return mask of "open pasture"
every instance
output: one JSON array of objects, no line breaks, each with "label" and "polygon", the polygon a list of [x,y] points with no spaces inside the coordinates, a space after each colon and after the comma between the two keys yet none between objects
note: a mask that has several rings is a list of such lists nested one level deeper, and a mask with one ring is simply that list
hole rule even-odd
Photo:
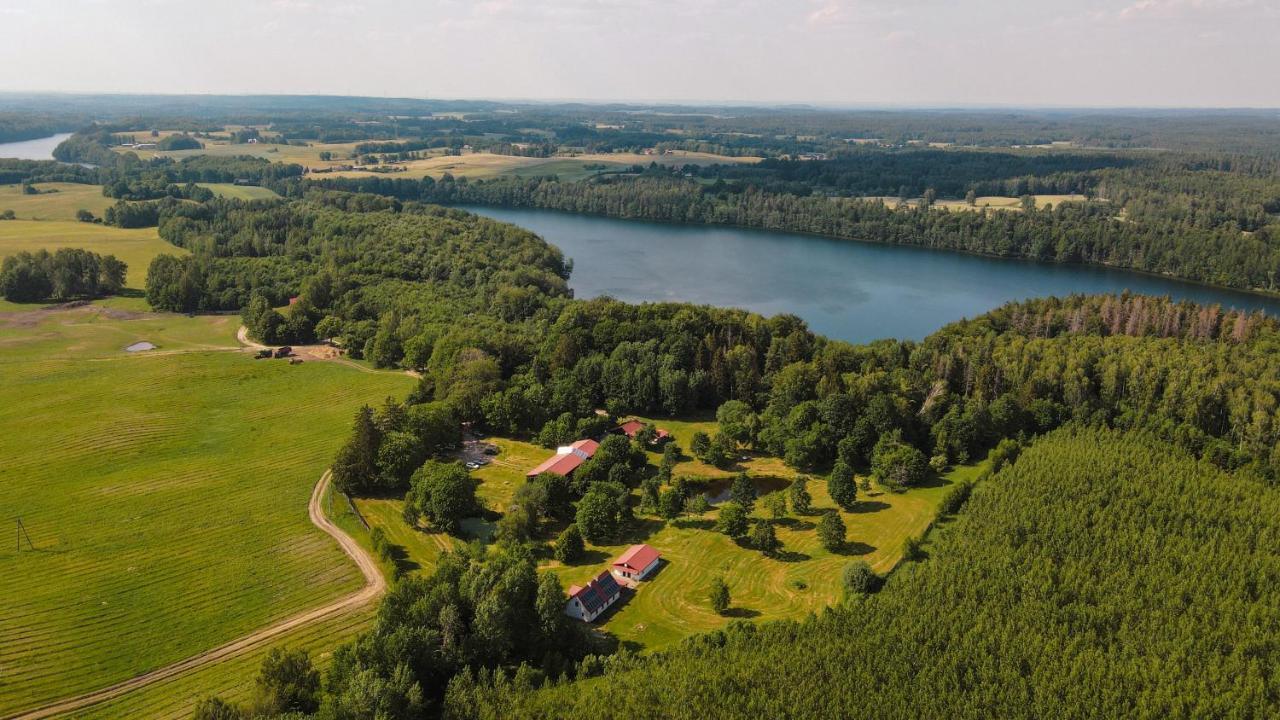
[{"label": "open pasture", "polygon": [[[113,148],[116,152],[133,152],[144,160],[156,157],[166,157],[178,159],[200,155],[208,155],[228,157],[248,156],[264,158],[275,162],[300,164],[309,167],[322,167],[338,164],[350,164],[356,143],[314,143],[307,145],[285,145],[269,143],[234,143],[221,139],[196,138],[205,145],[203,149],[164,151],[149,149],[138,150],[121,146]],[[333,156],[330,161],[320,160],[320,152],[329,152]]]},{"label": "open pasture", "polygon": [[[347,431],[356,406],[408,391],[412,381],[404,375],[363,373],[337,363],[255,361],[235,348],[236,318],[124,313],[97,304],[73,309],[0,313],[0,361],[6,381],[0,385],[0,493],[12,538],[14,515],[21,516],[35,549],[1,545],[0,549],[0,715],[107,685],[194,654],[360,587],[361,575],[331,539],[307,520],[307,497]],[[143,339],[159,346],[153,351],[131,354],[122,348]],[[231,677],[201,672],[213,688]],[[193,700],[174,690],[172,702]],[[345,638],[348,626],[331,628]]]},{"label": "open pasture", "polygon": [[198,183],[199,186],[210,190],[219,197],[232,199],[247,200],[274,199],[280,196],[268,188],[255,186],[237,185],[230,183]]},{"label": "open pasture", "polygon": [[59,248],[81,248],[102,254],[113,254],[127,264],[126,287],[136,290],[144,289],[146,273],[152,259],[159,254],[185,255],[187,251],[170,244],[160,238],[155,228],[124,229],[96,224],[71,221],[48,221],[16,220],[12,221],[0,221],[0,258],[22,251],[34,252],[41,249],[53,251]]},{"label": "open pasture", "polygon": [[[400,172],[384,173],[387,177],[417,179],[427,176],[438,178],[448,173],[456,177],[479,179],[508,175],[523,177],[556,175],[565,180],[578,180],[602,172],[625,170],[636,164],[648,166],[652,161],[662,165],[681,166],[687,164],[699,165],[758,162],[760,158],[729,157],[703,153],[681,152],[665,155],[647,155],[636,153],[608,153],[561,155],[545,158],[538,158],[478,152],[454,156],[442,155],[407,162],[398,166],[406,169]],[[378,175],[379,173],[352,170],[337,172],[319,177],[357,177]]]},{"label": "open pasture", "polygon": [[33,186],[41,193],[34,195],[23,194],[21,185],[0,185],[0,213],[11,208],[19,219],[73,221],[78,209],[88,210],[98,217],[102,217],[108,207],[117,201],[102,194],[102,186],[70,183],[38,183]]}]

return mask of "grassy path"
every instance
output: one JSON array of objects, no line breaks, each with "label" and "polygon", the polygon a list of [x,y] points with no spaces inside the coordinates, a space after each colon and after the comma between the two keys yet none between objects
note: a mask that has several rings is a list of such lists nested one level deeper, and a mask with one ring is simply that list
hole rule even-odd
[{"label": "grassy path", "polygon": [[375,561],[359,544],[324,515],[321,503],[330,481],[330,472],[326,471],[314,488],[308,504],[308,511],[311,522],[335,539],[346,554],[355,562],[365,577],[365,586],[358,591],[318,608],[304,612],[200,654],[96,691],[65,699],[43,707],[11,716],[9,720],[37,720],[80,710],[144,688],[154,683],[197,671],[203,667],[247,654],[300,627],[325,621],[335,616],[358,610],[376,600],[386,590],[386,582]]}]

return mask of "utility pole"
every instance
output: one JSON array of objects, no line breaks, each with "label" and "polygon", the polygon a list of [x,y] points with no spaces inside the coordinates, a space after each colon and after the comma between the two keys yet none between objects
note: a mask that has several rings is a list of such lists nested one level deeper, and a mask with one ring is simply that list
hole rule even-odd
[{"label": "utility pole", "polygon": [[30,551],[34,551],[35,549],[30,537],[25,528],[20,517],[15,518],[17,535],[17,551],[21,553],[21,547],[24,537]]}]

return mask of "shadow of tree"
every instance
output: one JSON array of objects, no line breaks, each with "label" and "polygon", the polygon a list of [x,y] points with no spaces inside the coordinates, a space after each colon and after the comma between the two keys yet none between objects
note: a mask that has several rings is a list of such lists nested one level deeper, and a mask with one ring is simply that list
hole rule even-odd
[{"label": "shadow of tree", "polygon": [[811,556],[804,553],[782,549],[771,554],[770,557],[777,560],[788,563],[801,562],[811,559]]},{"label": "shadow of tree", "polygon": [[864,514],[882,511],[891,507],[889,504],[882,501],[858,501],[849,512],[857,514]]},{"label": "shadow of tree", "polygon": [[725,610],[721,615],[725,617],[740,619],[749,619],[758,617],[762,614],[758,611],[750,608],[732,607]]},{"label": "shadow of tree", "polygon": [[858,556],[870,554],[876,550],[876,547],[860,541],[852,541],[841,544],[841,547],[833,551],[837,554],[851,556]]},{"label": "shadow of tree", "polygon": [[672,521],[672,525],[677,528],[682,529],[711,530],[714,526],[714,520],[703,518],[680,518]]},{"label": "shadow of tree", "polygon": [[633,543],[638,543],[643,542],[664,528],[667,521],[657,519],[647,518],[638,518],[633,520],[619,539],[624,542]]},{"label": "shadow of tree", "polygon": [[776,524],[794,531],[805,531],[814,529],[817,526],[812,522],[795,518],[783,518],[772,521]]}]

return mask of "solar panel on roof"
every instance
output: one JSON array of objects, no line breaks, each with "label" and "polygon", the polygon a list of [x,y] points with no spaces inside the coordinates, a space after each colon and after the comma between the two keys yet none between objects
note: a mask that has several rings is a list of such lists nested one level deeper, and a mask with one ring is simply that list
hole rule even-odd
[{"label": "solar panel on roof", "polygon": [[609,574],[605,574],[600,577],[597,582],[597,587],[606,598],[611,597],[619,593],[620,589],[615,579]]}]

